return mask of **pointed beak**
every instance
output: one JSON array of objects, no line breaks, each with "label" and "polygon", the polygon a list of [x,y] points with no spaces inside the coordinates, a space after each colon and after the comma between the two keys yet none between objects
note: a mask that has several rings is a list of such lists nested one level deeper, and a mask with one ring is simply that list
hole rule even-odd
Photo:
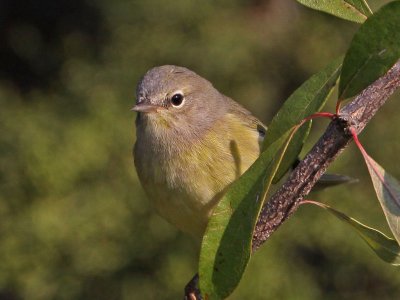
[{"label": "pointed beak", "polygon": [[136,104],[132,109],[131,107],[131,111],[141,112],[146,113],[156,112],[162,107],[155,105],[146,104],[142,103],[138,103],[140,104]]}]

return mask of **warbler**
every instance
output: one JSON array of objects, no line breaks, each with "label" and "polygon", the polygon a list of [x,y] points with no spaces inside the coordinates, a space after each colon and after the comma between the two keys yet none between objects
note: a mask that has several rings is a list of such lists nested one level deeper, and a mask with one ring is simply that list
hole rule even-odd
[{"label": "warbler", "polygon": [[134,148],[134,161],[140,181],[151,202],[159,214],[181,230],[198,237],[202,237],[212,211],[229,185],[248,169],[260,154],[260,144],[266,133],[266,126],[247,110],[230,98],[222,94],[208,81],[187,68],[170,65],[166,65],[150,69],[138,83],[136,92],[137,102],[132,110],[137,111],[136,126],[137,139]]},{"label": "warbler", "polygon": [[202,237],[213,209],[223,195],[226,188],[249,168],[260,154],[261,143],[267,132],[267,127],[247,110],[232,99],[222,94],[208,81],[187,68],[170,65],[151,68],[138,83],[136,93],[137,101],[132,110],[138,112],[136,120],[136,142],[134,148],[134,161],[141,184],[159,214],[181,230],[197,237]]}]

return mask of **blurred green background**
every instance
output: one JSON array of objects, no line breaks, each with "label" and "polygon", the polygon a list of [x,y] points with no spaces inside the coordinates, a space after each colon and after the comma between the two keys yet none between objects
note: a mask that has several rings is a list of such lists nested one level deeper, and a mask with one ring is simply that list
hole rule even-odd
[{"label": "blurred green background", "polygon": [[[134,103],[135,84],[148,68],[162,64],[176,64],[188,67],[212,81],[219,90],[240,102],[267,124],[282,103],[295,88],[334,58],[344,53],[358,25],[302,7],[293,0],[268,1],[256,0],[189,0],[161,1],[95,0],[23,1],[1,0],[0,8],[0,299],[181,299],[183,287],[196,270],[199,244],[173,228],[153,212],[138,182],[130,151],[135,140],[134,115],[129,109]],[[252,260],[240,286],[231,299],[396,299],[400,293],[400,277],[398,269],[381,262],[355,233],[322,210],[314,207],[301,207],[297,213],[277,231]],[[366,223],[388,232],[385,222],[360,154],[353,145],[332,165],[332,170],[360,178],[360,183],[322,191],[311,198],[329,203]],[[396,177],[400,179],[400,166],[397,162],[400,147],[398,114],[400,106],[398,93],[379,113],[360,137],[366,148],[375,159]],[[328,123],[322,119],[314,128],[309,148]],[[387,1],[370,1],[374,10]],[[328,109],[333,110],[335,99],[331,99]]]}]

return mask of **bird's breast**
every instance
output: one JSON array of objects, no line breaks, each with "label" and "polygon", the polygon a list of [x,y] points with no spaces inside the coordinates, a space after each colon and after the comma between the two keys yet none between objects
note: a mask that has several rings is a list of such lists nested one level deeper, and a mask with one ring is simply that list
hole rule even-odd
[{"label": "bird's breast", "polygon": [[138,128],[138,137],[135,147],[135,163],[141,182],[154,206],[162,216],[182,230],[198,235],[203,233],[212,209],[219,200],[224,190],[252,164],[259,155],[259,134],[255,129],[245,125],[233,117],[228,115],[225,119],[220,120],[208,131],[194,139],[190,139],[183,136],[172,138],[166,132],[162,137],[154,138],[154,134],[150,132],[150,128]]}]

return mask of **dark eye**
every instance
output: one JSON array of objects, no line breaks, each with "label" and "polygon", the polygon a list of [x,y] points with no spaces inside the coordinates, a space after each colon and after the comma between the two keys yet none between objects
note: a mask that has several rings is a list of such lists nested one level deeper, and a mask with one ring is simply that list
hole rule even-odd
[{"label": "dark eye", "polygon": [[176,107],[178,107],[182,105],[184,100],[184,98],[182,94],[178,93],[174,94],[171,98],[171,104]]}]

